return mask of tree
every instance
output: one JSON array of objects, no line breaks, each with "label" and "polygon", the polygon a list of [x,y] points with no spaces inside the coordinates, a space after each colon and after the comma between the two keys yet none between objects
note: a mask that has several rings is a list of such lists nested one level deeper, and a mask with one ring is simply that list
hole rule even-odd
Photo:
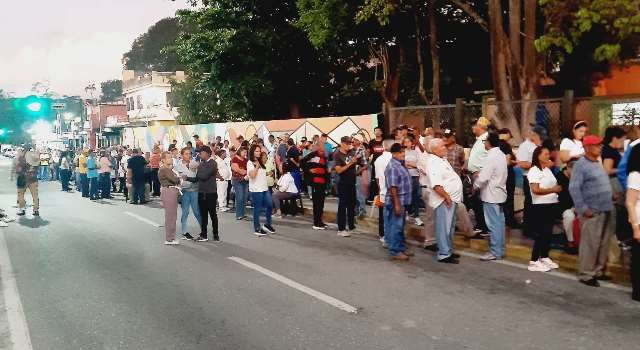
[{"label": "tree", "polygon": [[178,59],[174,51],[166,49],[175,45],[177,36],[180,31],[179,22],[178,18],[165,18],[150,27],[147,32],[135,39],[129,51],[123,55],[123,64],[125,69],[144,71],[153,71],[172,72],[180,69]]},{"label": "tree", "polygon": [[112,80],[108,80],[101,83],[101,93],[100,102],[116,102],[122,100],[123,90],[122,84],[122,80],[118,79],[114,79]]}]

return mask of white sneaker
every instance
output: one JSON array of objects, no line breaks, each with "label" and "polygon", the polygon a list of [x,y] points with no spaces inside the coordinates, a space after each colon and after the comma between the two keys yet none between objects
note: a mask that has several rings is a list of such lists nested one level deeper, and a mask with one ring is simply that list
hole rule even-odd
[{"label": "white sneaker", "polygon": [[547,272],[551,270],[548,266],[544,264],[540,261],[530,261],[528,268],[529,271],[536,272]]},{"label": "white sneaker", "polygon": [[549,257],[540,259],[541,264],[542,263],[551,269],[558,269],[559,267],[559,265],[551,260]]},{"label": "white sneaker", "polygon": [[384,237],[382,237],[378,240],[382,243],[382,247],[386,249],[388,248],[388,245],[384,239]]},{"label": "white sneaker", "polygon": [[0,221],[0,227],[7,227],[9,226],[8,223],[7,223],[4,221]]},{"label": "white sneaker", "polygon": [[326,230],[326,228],[322,226],[314,226],[316,225],[312,226],[312,229],[315,230]]},{"label": "white sneaker", "polygon": [[498,258],[491,253],[487,253],[480,257],[480,260],[485,261],[491,261],[498,260]]},{"label": "white sneaker", "polygon": [[13,217],[9,217],[7,216],[3,218],[2,221],[7,222],[7,223],[12,222],[16,220],[17,219]]},{"label": "white sneaker", "polygon": [[424,226],[424,222],[418,217],[416,217],[415,220],[415,225],[420,226]]},{"label": "white sneaker", "polygon": [[352,235],[346,231],[338,231],[337,235],[341,237],[349,237]]},{"label": "white sneaker", "polygon": [[167,245],[179,245],[180,243],[178,241],[174,240],[170,241],[165,241],[164,244]]}]

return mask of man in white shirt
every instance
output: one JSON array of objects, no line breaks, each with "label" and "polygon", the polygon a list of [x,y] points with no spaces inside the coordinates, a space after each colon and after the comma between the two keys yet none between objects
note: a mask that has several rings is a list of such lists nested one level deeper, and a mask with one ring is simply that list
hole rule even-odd
[{"label": "man in white shirt", "polygon": [[424,233],[425,239],[423,245],[424,249],[435,252],[437,252],[437,247],[435,234],[433,217],[434,211],[432,207],[428,205],[430,193],[428,172],[429,150],[430,143],[433,138],[424,138],[424,144],[425,152],[419,154],[417,164],[417,169],[419,173],[419,184],[421,188],[422,198],[426,204],[422,215],[422,219],[424,227]]},{"label": "man in white shirt", "polygon": [[[483,167],[486,163],[487,153],[484,143],[488,135],[487,131],[491,121],[484,117],[480,117],[472,127],[472,132],[477,137],[470,151],[467,166],[468,172],[474,177]],[[484,219],[484,215],[482,211],[483,207],[482,202],[477,194],[472,196],[470,204],[474,211],[476,222],[476,233],[484,232],[488,231]]]},{"label": "man in white shirt", "polygon": [[455,215],[457,203],[462,202],[462,182],[459,176],[446,159],[446,148],[442,139],[434,139],[430,141],[429,147],[431,154],[428,160],[427,167],[430,193],[429,194],[429,204],[434,210],[436,239],[438,246],[438,262],[445,263],[458,264],[458,255],[453,252],[453,236],[455,229]]},{"label": "man in white shirt", "polygon": [[488,151],[486,162],[484,167],[478,174],[473,187],[480,190],[480,197],[483,203],[483,210],[484,216],[490,235],[490,252],[481,257],[481,260],[486,261],[503,259],[504,249],[505,219],[502,205],[507,199],[506,183],[508,174],[506,156],[500,149],[500,140],[498,134],[494,133],[490,133],[485,141],[485,145]]},{"label": "man in white shirt", "polygon": [[216,154],[215,162],[217,163],[218,171],[222,179],[216,179],[216,183],[218,196],[218,207],[221,212],[225,212],[229,211],[229,209],[226,204],[227,204],[227,191],[229,182],[231,179],[231,171],[230,166],[226,160],[226,149],[219,149]]},{"label": "man in white shirt", "polygon": [[532,220],[531,215],[532,205],[532,201],[529,184],[527,176],[528,172],[532,165],[532,159],[534,150],[542,144],[543,138],[546,134],[546,130],[540,126],[534,126],[529,133],[526,140],[519,146],[516,155],[517,164],[523,170],[523,189],[525,200],[524,199],[523,222],[523,233],[527,236],[531,236],[531,224]]},{"label": "man in white shirt", "polygon": [[385,177],[384,172],[392,157],[392,155],[389,151],[395,140],[391,139],[384,139],[383,142],[384,152],[378,157],[374,163],[376,180],[379,188],[379,200],[383,205],[379,207],[379,230],[380,241],[385,245],[384,238],[384,204],[387,191],[385,183]]}]

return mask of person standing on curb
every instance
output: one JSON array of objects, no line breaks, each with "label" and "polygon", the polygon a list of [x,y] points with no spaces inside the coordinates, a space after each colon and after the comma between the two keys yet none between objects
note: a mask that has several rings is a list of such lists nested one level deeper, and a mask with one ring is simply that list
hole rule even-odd
[{"label": "person standing on curb", "polygon": [[444,143],[441,139],[431,139],[429,146],[431,154],[427,166],[430,192],[429,197],[429,203],[434,210],[436,240],[438,247],[438,262],[454,264],[458,264],[458,255],[453,252],[453,236],[455,229],[455,214],[457,203],[461,202],[462,198],[462,182],[459,176],[445,158],[446,150]]},{"label": "person standing on curb", "polygon": [[[249,191],[251,195],[251,200],[253,207],[253,217],[254,235],[260,237],[270,234],[275,234],[276,232],[272,225],[272,205],[273,201],[267,184],[266,167],[261,160],[262,150],[259,145],[255,144],[250,148],[249,156],[249,160],[247,164],[247,169],[249,180]],[[265,217],[265,224],[260,226],[260,216],[262,211],[264,211]],[[283,168],[288,168],[289,164],[284,164]]]},{"label": "person standing on curb", "polygon": [[633,231],[631,246],[631,269],[630,269],[632,288],[632,299],[640,302],[640,147],[634,146],[631,150],[628,158],[627,167],[627,181],[626,206],[629,214],[628,218]]},{"label": "person standing on curb", "polygon": [[180,243],[175,239],[176,229],[178,198],[180,191],[179,187],[181,180],[173,170],[173,160],[171,152],[163,152],[161,155],[161,165],[158,172],[158,180],[161,186],[161,191],[160,198],[164,209],[165,245],[177,245]]},{"label": "person standing on curb", "polygon": [[356,156],[355,152],[351,149],[352,142],[350,136],[343,136],[338,150],[334,153],[333,158],[336,172],[339,177],[338,186],[338,210],[337,214],[338,228],[338,236],[345,237],[351,236],[347,229],[352,230],[356,229],[354,221],[355,217],[356,185],[356,166],[359,160]]},{"label": "person standing on curb", "polygon": [[99,176],[98,172],[99,166],[95,156],[95,152],[90,152],[87,161],[87,176],[89,183],[89,196],[90,200],[99,200]]},{"label": "person standing on curb", "polygon": [[392,260],[401,261],[409,260],[413,253],[407,249],[405,242],[404,230],[405,224],[406,208],[411,205],[412,197],[411,177],[406,167],[402,164],[405,155],[402,146],[398,143],[394,143],[390,150],[392,157],[385,170],[385,184],[387,191],[384,210],[385,222],[385,230],[384,234],[385,240],[388,246],[389,254]]},{"label": "person standing on curb", "polygon": [[480,198],[483,203],[483,211],[486,224],[490,234],[490,251],[481,257],[482,261],[502,260],[504,252],[505,219],[503,205],[507,198],[506,184],[508,175],[506,155],[500,150],[500,140],[498,134],[494,133],[489,133],[484,145],[488,151],[485,165],[478,174],[474,182],[474,187],[480,190]]},{"label": "person standing on curb", "polygon": [[87,165],[87,161],[89,154],[89,150],[83,150],[81,154],[79,155],[78,160],[78,168],[80,183],[80,188],[83,198],[90,198],[89,191],[89,182],[87,174],[88,172]]},{"label": "person standing on curb", "polygon": [[313,146],[312,151],[303,158],[302,163],[306,164],[305,168],[308,173],[308,177],[311,184],[312,191],[313,217],[314,219],[312,229],[317,230],[326,230],[327,225],[323,222],[323,217],[325,197],[327,167],[328,159],[327,159],[323,145],[319,143],[315,143]]},{"label": "person standing on curb", "polygon": [[25,208],[26,204],[24,198],[26,190],[29,189],[32,197],[33,213],[34,218],[39,216],[39,205],[38,182],[37,174],[40,163],[40,158],[37,152],[32,149],[30,145],[26,145],[25,148],[26,152],[19,155],[16,160],[16,165],[15,169],[16,177],[18,209],[17,215],[21,216],[25,216]]},{"label": "person standing on curb", "polygon": [[145,195],[146,179],[145,169],[146,165],[146,159],[140,154],[140,150],[136,148],[137,149],[133,149],[131,158],[127,161],[127,180],[131,185],[131,204],[142,204],[146,203]]},{"label": "person standing on curb", "polygon": [[[490,122],[486,117],[480,117],[473,126],[472,131],[476,138],[475,142],[471,148],[467,165],[467,169],[472,178],[477,177],[477,173],[486,165],[487,151],[485,148],[485,141],[488,135],[488,129]],[[476,227],[476,233],[487,232],[487,229],[482,210],[483,206],[482,200],[479,198],[479,194],[473,195],[470,203],[475,215]]]},{"label": "person standing on curb", "polygon": [[216,160],[218,171],[222,179],[218,179],[216,180],[218,199],[218,207],[220,212],[227,212],[229,209],[226,204],[227,202],[227,190],[229,182],[231,179],[231,170],[229,166],[225,160],[226,158],[226,150],[224,148],[217,150],[215,160]]},{"label": "person standing on curb", "polygon": [[581,283],[594,287],[599,287],[598,280],[608,279],[604,274],[604,269],[608,252],[610,237],[614,231],[615,226],[613,210],[612,190],[609,178],[599,161],[602,140],[598,136],[592,135],[584,136],[582,143],[585,151],[585,155],[575,163],[570,180],[569,190],[574,201],[575,209],[580,216],[580,228],[581,236],[579,250],[579,278]]},{"label": "person standing on curb", "polygon": [[[201,224],[201,219],[198,201],[198,185],[199,184],[187,181],[182,181],[180,185],[182,195],[180,203],[181,209],[181,227],[182,239],[186,240],[190,239],[193,240],[194,238],[188,231],[188,219],[190,210],[192,211],[195,218],[199,225]],[[195,178],[198,165],[198,163],[192,159],[192,150],[186,147],[181,150],[181,158],[174,167],[174,171],[182,178],[187,177]]]},{"label": "person standing on curb", "polygon": [[201,233],[196,239],[197,242],[208,242],[207,228],[209,219],[207,216],[211,218],[213,241],[220,242],[219,234],[218,221],[216,210],[217,202],[217,191],[216,178],[221,178],[218,172],[216,161],[211,157],[212,153],[210,146],[202,146],[199,153],[201,161],[197,169],[195,178],[187,178],[187,180],[194,182],[198,181],[198,199],[201,221]]},{"label": "person standing on curb", "polygon": [[394,140],[389,138],[382,141],[382,146],[384,150],[382,154],[375,160],[374,165],[378,190],[377,190],[379,202],[378,207],[378,230],[380,241],[384,248],[388,246],[385,241],[384,234],[385,221],[384,218],[384,206],[387,192],[385,175],[385,171],[392,157],[390,149],[394,142]]}]

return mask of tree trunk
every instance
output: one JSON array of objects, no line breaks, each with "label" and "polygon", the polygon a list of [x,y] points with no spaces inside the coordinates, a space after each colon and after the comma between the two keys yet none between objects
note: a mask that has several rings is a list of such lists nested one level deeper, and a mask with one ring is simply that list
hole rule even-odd
[{"label": "tree trunk", "polygon": [[419,11],[415,11],[414,18],[415,16],[416,36],[416,58],[419,71],[418,93],[422,101],[425,105],[428,104],[425,87],[425,71],[424,62],[422,54],[422,42],[419,17],[418,12]]},{"label": "tree trunk", "polygon": [[440,64],[438,48],[438,42],[437,25],[435,19],[435,0],[430,0],[428,7],[428,16],[430,32],[430,49],[432,64],[432,104],[440,104]]},{"label": "tree trunk", "polygon": [[512,91],[512,96],[519,97],[521,91],[521,81],[517,78],[520,76],[521,64],[521,57],[522,53],[521,44],[522,9],[522,0],[509,0],[509,38],[510,48],[512,56],[510,70],[512,79],[510,79]]}]

